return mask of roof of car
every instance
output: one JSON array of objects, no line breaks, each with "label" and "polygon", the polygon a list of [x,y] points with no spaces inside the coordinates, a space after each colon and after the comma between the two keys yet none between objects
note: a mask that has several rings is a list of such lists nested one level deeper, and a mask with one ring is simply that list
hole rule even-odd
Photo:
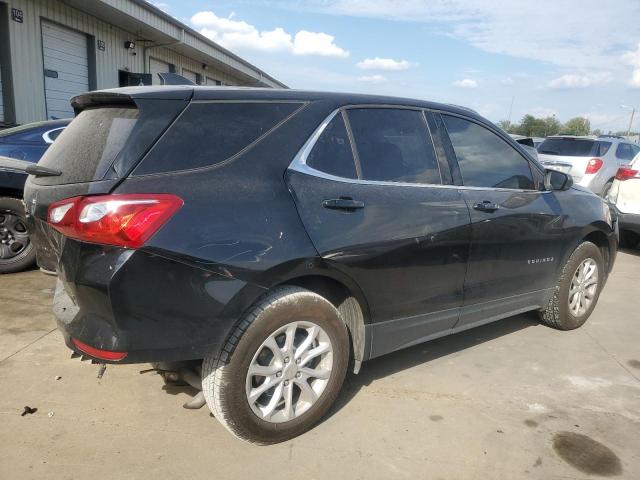
[{"label": "roof of car", "polygon": [[223,86],[225,87],[176,85],[177,86],[146,86],[117,88],[92,92],[75,97],[71,100],[75,108],[81,108],[100,98],[108,99],[116,97],[141,98],[153,98],[190,100],[271,100],[294,101],[320,101],[325,100],[347,105],[403,105],[452,112],[484,120],[477,112],[465,107],[449,104],[433,102],[415,99],[377,95],[335,92],[309,91],[303,90]]},{"label": "roof of car", "polygon": [[19,133],[23,133],[30,130],[43,128],[44,129],[52,128],[63,127],[69,124],[72,119],[59,119],[55,120],[49,120],[36,122],[25,124],[19,126],[6,129],[0,130],[0,136],[7,136]]}]

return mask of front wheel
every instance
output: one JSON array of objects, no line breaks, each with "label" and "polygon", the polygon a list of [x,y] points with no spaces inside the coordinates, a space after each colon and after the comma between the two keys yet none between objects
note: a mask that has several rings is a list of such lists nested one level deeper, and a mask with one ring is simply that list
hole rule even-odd
[{"label": "front wheel", "polygon": [[540,312],[541,321],[549,326],[562,330],[569,330],[577,328],[584,324],[592,312],[598,300],[605,276],[603,257],[598,247],[590,242],[584,242],[576,248],[563,268],[560,278],[547,307]]},{"label": "front wheel", "polygon": [[202,374],[203,390],[207,404],[215,417],[235,436],[254,443],[269,444],[281,442],[302,434],[319,421],[335,401],[344,380],[349,358],[348,332],[335,307],[320,295],[298,287],[281,287],[268,294],[244,318],[232,333],[222,349],[204,360]]}]

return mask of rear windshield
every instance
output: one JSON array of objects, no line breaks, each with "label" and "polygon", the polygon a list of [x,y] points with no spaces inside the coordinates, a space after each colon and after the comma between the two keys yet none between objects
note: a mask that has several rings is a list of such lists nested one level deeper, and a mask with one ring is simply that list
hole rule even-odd
[{"label": "rear windshield", "polygon": [[125,144],[138,118],[138,110],[134,108],[108,107],[104,108],[87,109],[81,112],[60,135],[43,156],[39,165],[61,171],[62,175],[55,177],[38,177],[37,184],[63,184],[87,182],[101,179]]},{"label": "rear windshield", "polygon": [[538,146],[538,152],[542,154],[564,156],[604,156],[611,146],[611,142],[607,142],[589,139],[571,138],[547,138]]}]

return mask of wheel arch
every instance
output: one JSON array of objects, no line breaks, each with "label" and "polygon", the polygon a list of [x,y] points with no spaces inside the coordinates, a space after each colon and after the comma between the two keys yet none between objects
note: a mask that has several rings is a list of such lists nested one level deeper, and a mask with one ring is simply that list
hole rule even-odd
[{"label": "wheel arch", "polygon": [[290,278],[274,286],[291,285],[298,286],[318,294],[325,298],[335,306],[346,326],[349,334],[351,355],[354,373],[358,373],[362,362],[367,358],[369,346],[366,324],[368,320],[368,307],[360,292],[355,292],[343,282],[333,277],[315,273]]}]

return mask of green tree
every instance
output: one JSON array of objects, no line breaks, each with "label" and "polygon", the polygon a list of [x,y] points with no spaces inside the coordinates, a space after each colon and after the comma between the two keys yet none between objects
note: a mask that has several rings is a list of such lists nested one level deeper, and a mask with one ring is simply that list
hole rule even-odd
[{"label": "green tree", "polygon": [[548,116],[543,120],[545,124],[545,130],[543,134],[538,136],[547,137],[545,136],[555,135],[559,133],[562,127],[561,123],[553,116]]},{"label": "green tree", "polygon": [[497,126],[503,130],[509,133],[511,133],[510,130],[514,127],[509,120],[501,120],[497,122]]},{"label": "green tree", "polygon": [[583,117],[576,117],[567,121],[562,128],[561,133],[568,135],[584,136],[590,134],[590,123],[588,119]]}]

